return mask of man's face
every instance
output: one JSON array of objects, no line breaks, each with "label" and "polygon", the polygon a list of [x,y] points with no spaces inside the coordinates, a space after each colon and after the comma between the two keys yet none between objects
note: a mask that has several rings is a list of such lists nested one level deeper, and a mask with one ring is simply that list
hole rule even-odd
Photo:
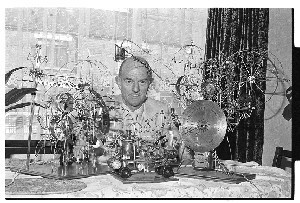
[{"label": "man's face", "polygon": [[122,97],[125,103],[131,110],[135,110],[137,109],[146,101],[147,97],[147,93],[151,80],[147,74],[147,70],[143,65],[139,63],[134,65],[131,63],[123,65],[122,72],[121,72],[119,77],[116,78],[116,81],[121,91],[122,95]]}]

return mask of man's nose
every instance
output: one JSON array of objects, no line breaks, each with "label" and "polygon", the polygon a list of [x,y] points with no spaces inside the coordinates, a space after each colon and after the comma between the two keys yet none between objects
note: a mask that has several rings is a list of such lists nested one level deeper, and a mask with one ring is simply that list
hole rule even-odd
[{"label": "man's nose", "polygon": [[138,82],[135,82],[133,85],[133,89],[132,87],[133,92],[139,92],[140,90],[140,88]]}]

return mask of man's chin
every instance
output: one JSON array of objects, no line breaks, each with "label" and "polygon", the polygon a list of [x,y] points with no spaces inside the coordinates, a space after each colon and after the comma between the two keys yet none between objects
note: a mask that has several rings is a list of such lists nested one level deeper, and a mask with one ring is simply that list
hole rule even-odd
[{"label": "man's chin", "polygon": [[131,103],[130,106],[134,108],[138,108],[143,104],[141,103]]},{"label": "man's chin", "polygon": [[133,107],[138,107],[142,105],[145,101],[146,99],[137,98],[135,99],[131,99],[131,102],[129,104]]},{"label": "man's chin", "polygon": [[130,108],[134,108],[136,109],[140,107],[145,102],[147,98],[143,99],[139,98],[135,98],[129,97],[131,98],[127,98],[127,101],[131,101],[129,102],[125,102],[126,101],[125,99],[123,100],[124,102],[126,105],[132,107]]}]

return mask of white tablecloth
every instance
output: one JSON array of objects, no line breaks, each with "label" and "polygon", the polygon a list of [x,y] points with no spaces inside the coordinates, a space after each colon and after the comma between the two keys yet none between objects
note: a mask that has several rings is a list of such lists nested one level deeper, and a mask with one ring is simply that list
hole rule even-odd
[{"label": "white tablecloth", "polygon": [[[215,182],[202,179],[198,179],[178,177],[179,181],[174,181],[158,183],[140,183],[124,184],[120,181],[111,175],[102,175],[79,179],[81,181],[87,184],[86,188],[77,192],[62,194],[36,195],[6,195],[6,198],[211,198],[282,198],[291,198],[291,174],[281,169],[272,167],[264,166],[241,164],[237,164],[233,167],[236,172],[255,173],[257,177],[249,182],[244,182],[237,184],[233,184],[221,182]],[[11,178],[13,174],[12,172],[6,171],[6,179]],[[30,176],[21,174],[18,178],[30,178]],[[226,164],[233,166],[232,161]]]}]

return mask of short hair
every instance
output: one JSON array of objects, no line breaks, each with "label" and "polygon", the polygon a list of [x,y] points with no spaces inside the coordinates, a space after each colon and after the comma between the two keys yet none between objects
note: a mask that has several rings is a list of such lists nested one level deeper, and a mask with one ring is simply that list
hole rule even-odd
[{"label": "short hair", "polygon": [[148,77],[152,80],[153,79],[152,74],[152,70],[147,61],[147,60],[142,57],[138,56],[132,56],[127,58],[122,62],[122,63],[119,69],[119,76],[121,76],[121,73],[124,65],[129,62],[136,61],[143,65],[147,70]]}]

